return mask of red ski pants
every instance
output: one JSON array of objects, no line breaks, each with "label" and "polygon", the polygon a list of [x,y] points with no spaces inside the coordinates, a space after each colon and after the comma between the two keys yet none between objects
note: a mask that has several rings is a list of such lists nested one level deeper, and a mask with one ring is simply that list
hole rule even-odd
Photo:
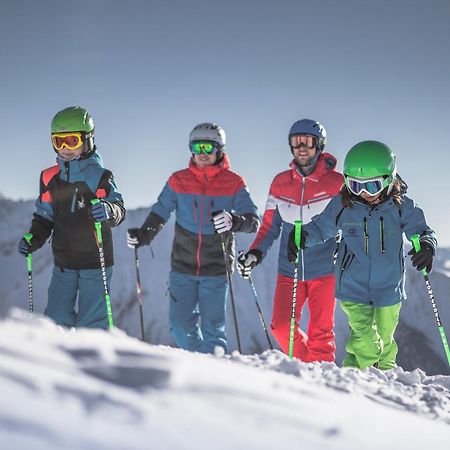
[{"label": "red ski pants", "polygon": [[[306,281],[298,281],[296,307],[296,322],[299,323],[303,306],[308,299],[309,322],[307,335],[296,325],[294,336],[294,357],[306,362],[319,361],[335,361],[335,337],[333,329],[334,325],[334,317],[335,299],[334,295],[335,285],[335,278],[333,274]],[[282,350],[287,354],[289,350],[290,324],[292,310],[293,278],[278,274],[275,292],[273,312],[271,327],[272,333]]]}]

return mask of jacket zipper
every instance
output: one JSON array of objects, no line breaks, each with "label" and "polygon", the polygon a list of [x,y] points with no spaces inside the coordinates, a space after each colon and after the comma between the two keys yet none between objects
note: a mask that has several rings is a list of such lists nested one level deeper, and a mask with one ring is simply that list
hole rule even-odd
[{"label": "jacket zipper", "polygon": [[75,206],[77,198],[78,191],[78,187],[77,187],[74,192],[73,195],[71,205],[71,213],[74,213],[75,211]]},{"label": "jacket zipper", "polygon": [[[302,187],[300,203],[300,219],[303,223],[303,205],[305,189],[306,182],[306,178],[302,176]],[[302,280],[300,281],[305,281],[304,261],[304,252],[301,248],[300,252],[302,264]]]},{"label": "jacket zipper", "polygon": [[383,217],[380,217],[380,229],[381,247],[381,252],[384,253],[385,251],[385,247],[384,230],[384,221]]},{"label": "jacket zipper", "polygon": [[364,217],[364,226],[363,224],[364,232],[364,243],[365,253],[368,254],[368,241],[369,237],[367,231],[368,227],[367,226],[367,219],[368,218]]},{"label": "jacket zipper", "polygon": [[207,179],[205,175],[204,180],[205,182],[202,187],[201,200],[199,219],[198,236],[198,242],[196,260],[197,258],[197,271],[196,275],[199,276],[200,274],[200,266],[201,262],[200,255],[202,239],[202,232],[201,234],[202,229],[203,215],[204,210],[205,192],[205,187]]}]

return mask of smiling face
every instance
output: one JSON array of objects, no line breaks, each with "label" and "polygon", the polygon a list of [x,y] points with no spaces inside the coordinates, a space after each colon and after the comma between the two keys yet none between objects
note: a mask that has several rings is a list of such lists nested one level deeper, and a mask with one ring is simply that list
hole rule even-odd
[{"label": "smiling face", "polygon": [[217,158],[217,154],[215,151],[214,153],[208,154],[203,153],[199,154],[193,153],[194,162],[198,167],[203,168],[214,165],[216,162]]},{"label": "smiling face", "polygon": [[377,201],[381,195],[381,192],[377,194],[373,195],[371,195],[364,191],[363,190],[360,194],[360,197],[369,203],[373,203]]}]

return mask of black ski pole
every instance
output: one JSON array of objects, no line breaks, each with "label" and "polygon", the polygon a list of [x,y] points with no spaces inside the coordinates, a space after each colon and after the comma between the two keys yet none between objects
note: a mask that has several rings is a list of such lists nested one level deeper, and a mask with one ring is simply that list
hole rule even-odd
[{"label": "black ski pole", "polygon": [[137,299],[139,304],[140,318],[141,331],[142,341],[146,342],[145,341],[144,325],[143,314],[143,308],[142,293],[140,277],[139,262],[138,252],[138,248],[135,246],[134,251],[135,249],[135,258],[136,274],[137,282],[136,286],[137,292]]},{"label": "black ski pole", "polygon": [[[34,311],[33,296],[33,290],[32,267],[32,254],[30,251],[27,255],[27,261],[28,283],[28,290],[29,298],[28,296],[29,306],[29,311],[32,315]],[[24,239],[28,242],[29,245],[31,245],[31,241],[33,236],[32,233],[28,233],[24,235]]]},{"label": "black ski pole", "polygon": [[[438,310],[429,278],[428,273],[425,268],[421,270],[422,274],[423,274],[429,297],[431,302],[441,338],[444,348],[449,365],[450,367],[450,351],[444,328],[441,321]],[[421,246],[420,241],[419,234],[414,234],[416,235],[411,236],[411,241],[416,252],[420,251]]]},{"label": "black ski pole", "polygon": [[[107,312],[108,321],[108,325],[110,329],[114,326],[111,304],[110,299],[109,289],[107,283],[106,269],[106,265],[104,255],[103,243],[101,222],[95,220],[95,227],[97,239],[97,243],[99,251],[99,255],[103,282],[104,288],[104,294]],[[92,205],[100,202],[99,198],[91,200]]]},{"label": "black ski pole", "polygon": [[232,288],[231,269],[229,262],[228,253],[226,249],[225,238],[224,234],[222,232],[220,235],[221,237],[222,249],[224,257],[227,277],[228,279],[229,288],[231,303],[236,335],[237,339],[237,344],[239,353],[242,353],[241,348],[239,332],[235,304],[233,290]]},{"label": "black ski pole", "polygon": [[254,295],[254,297],[258,312],[262,325],[264,331],[271,350],[273,350],[273,345],[272,345],[268,331],[260,305],[259,305],[257,293],[252,279],[250,275],[249,277],[249,281]]}]

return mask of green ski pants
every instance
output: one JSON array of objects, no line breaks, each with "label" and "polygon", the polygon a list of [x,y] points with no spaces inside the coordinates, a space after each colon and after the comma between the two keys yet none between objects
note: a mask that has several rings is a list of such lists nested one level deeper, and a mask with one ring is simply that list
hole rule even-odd
[{"label": "green ski pants", "polygon": [[348,355],[344,358],[343,367],[353,367],[363,369],[374,365],[383,370],[392,369],[396,367],[396,359],[398,348],[394,338],[394,333],[398,323],[401,303],[385,307],[375,307],[364,304],[346,301],[340,301],[341,308],[348,317],[350,329],[350,336],[345,346]]}]

